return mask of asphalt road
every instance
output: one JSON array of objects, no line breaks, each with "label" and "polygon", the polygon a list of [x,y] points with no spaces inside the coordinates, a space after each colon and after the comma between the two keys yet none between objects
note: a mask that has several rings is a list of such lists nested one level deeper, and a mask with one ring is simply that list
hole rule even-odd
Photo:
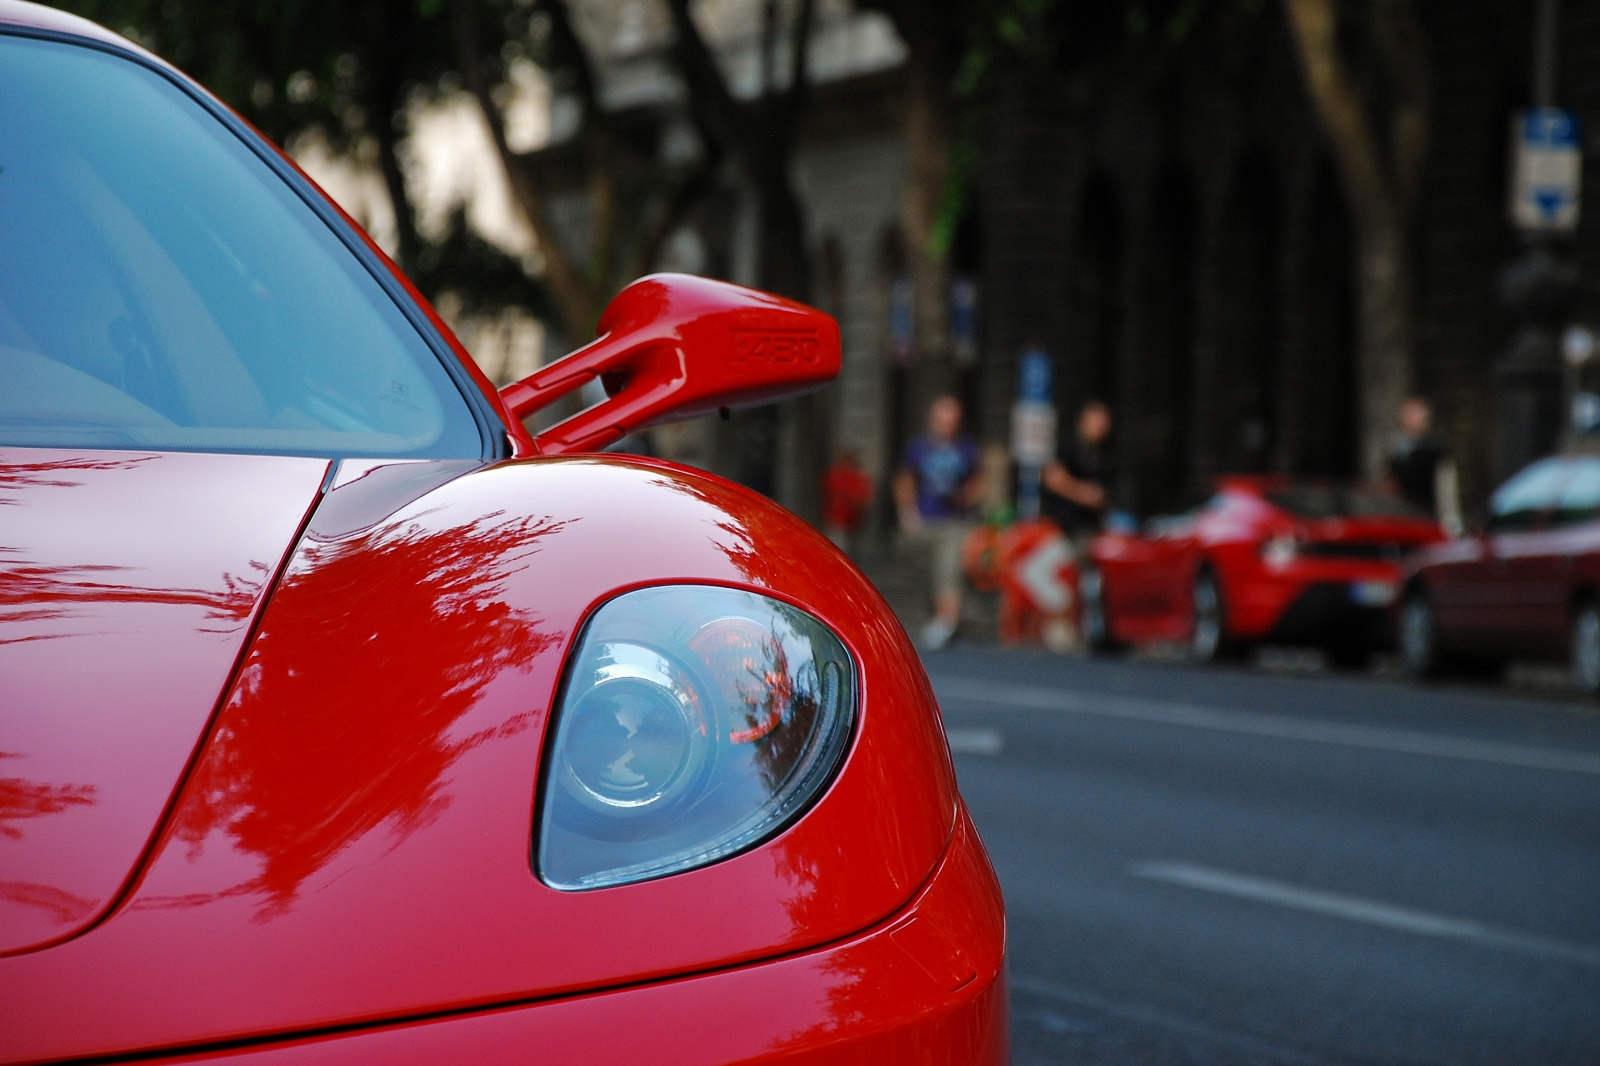
[{"label": "asphalt road", "polygon": [[1570,701],[1340,676],[1279,676],[1255,670],[1061,659],[1013,652],[956,649],[927,657],[956,754],[960,785],[1003,882],[1008,907],[1015,1063],[1429,1063],[1600,1063],[1600,710]]}]

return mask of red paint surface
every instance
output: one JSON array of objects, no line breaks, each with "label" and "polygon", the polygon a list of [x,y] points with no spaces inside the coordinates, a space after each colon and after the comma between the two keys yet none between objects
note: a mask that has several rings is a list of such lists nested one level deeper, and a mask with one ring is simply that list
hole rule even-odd
[{"label": "red paint surface", "polygon": [[273,576],[316,495],[328,463],[313,459],[0,448],[0,790],[0,952],[17,951],[72,935],[101,913],[126,882],[208,724]]},{"label": "red paint surface", "polygon": [[1312,520],[1296,516],[1272,504],[1261,493],[1286,483],[1272,478],[1227,478],[1214,501],[1184,520],[1173,519],[1163,531],[1140,534],[1102,534],[1091,544],[1089,556],[1102,573],[1108,630],[1113,640],[1132,642],[1187,640],[1193,621],[1192,585],[1203,566],[1216,575],[1225,607],[1225,633],[1231,639],[1252,640],[1268,637],[1291,604],[1314,584],[1383,581],[1399,585],[1402,563],[1379,558],[1342,558],[1303,553],[1286,565],[1272,566],[1262,556],[1262,547],[1275,536],[1325,544],[1383,542],[1419,547],[1444,539],[1443,531],[1430,520],[1403,518],[1353,518]]},{"label": "red paint surface", "polygon": [[[933,870],[949,838],[957,803],[952,771],[928,683],[899,624],[867,581],[819,533],[763,499],[715,479],[644,461],[546,459],[512,462],[461,475],[365,527],[306,537],[294,554],[209,743],[132,898],[99,927],[51,950],[0,961],[0,1047],[7,1061],[107,1053],[361,1022],[658,979],[811,948],[867,929],[903,907]],[[668,581],[709,581],[764,591],[797,602],[839,632],[862,671],[862,703],[856,739],[836,782],[813,809],[774,840],[709,867],[641,884],[579,893],[555,892],[534,877],[529,860],[542,741],[565,654],[587,611],[619,590]],[[372,474],[336,489],[322,506],[330,511]]]},{"label": "red paint surface", "polygon": [[[532,1048],[540,1060],[568,1064],[643,1062],[666,1066],[752,1062],[929,1066],[999,1064],[1007,1061],[1007,1005],[1003,968],[1004,914],[992,871],[965,816],[939,869],[911,907],[864,935],[812,952],[731,970],[653,985],[316,1038],[291,1040],[225,1056],[243,1066],[333,1066],[345,1063],[429,1064],[446,1062],[499,1063],[526,1062]],[[214,1061],[224,1056],[198,1055],[159,1060],[166,1062]]]},{"label": "red paint surface", "polygon": [[839,328],[831,316],[785,298],[719,280],[680,274],[657,274],[633,282],[612,300],[599,320],[597,340],[501,391],[504,406],[513,418],[524,418],[598,377],[605,383],[608,399],[538,434],[537,450],[550,455],[599,450],[629,433],[665,421],[711,413],[721,408],[766,403],[820,387],[838,376],[841,363]]}]

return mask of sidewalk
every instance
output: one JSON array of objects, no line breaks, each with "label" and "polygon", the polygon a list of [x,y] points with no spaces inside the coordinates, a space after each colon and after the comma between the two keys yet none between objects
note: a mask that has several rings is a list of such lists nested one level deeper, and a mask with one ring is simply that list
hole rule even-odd
[{"label": "sidewalk", "polygon": [[[929,562],[927,549],[902,545],[897,540],[885,545],[870,545],[855,554],[854,561],[884,597],[914,640],[931,615],[932,606],[929,585]],[[997,593],[979,593],[968,588],[963,601],[962,623],[953,641],[958,644],[994,645],[998,639],[997,621],[999,597]]]}]

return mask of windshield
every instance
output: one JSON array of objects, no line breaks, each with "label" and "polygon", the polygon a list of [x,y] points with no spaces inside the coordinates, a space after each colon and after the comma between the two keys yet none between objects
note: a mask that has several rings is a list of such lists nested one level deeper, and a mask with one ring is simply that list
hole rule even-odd
[{"label": "windshield", "polygon": [[203,107],[160,75],[137,64],[87,47],[0,36],[0,379],[0,445],[470,458],[482,455],[481,437],[471,411],[432,350],[355,256],[278,175]]},{"label": "windshield", "polygon": [[1426,518],[1424,514],[1398,498],[1336,485],[1296,485],[1284,490],[1265,493],[1266,498],[1275,505],[1300,517],[1310,519],[1361,518]]}]

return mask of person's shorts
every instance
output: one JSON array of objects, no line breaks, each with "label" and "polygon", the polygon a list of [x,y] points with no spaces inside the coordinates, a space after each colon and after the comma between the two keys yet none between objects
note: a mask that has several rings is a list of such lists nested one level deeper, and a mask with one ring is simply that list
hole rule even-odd
[{"label": "person's shorts", "polygon": [[935,597],[960,594],[963,588],[961,557],[963,544],[976,526],[969,519],[941,519],[925,523],[918,538],[926,543],[930,551],[931,588]]}]

